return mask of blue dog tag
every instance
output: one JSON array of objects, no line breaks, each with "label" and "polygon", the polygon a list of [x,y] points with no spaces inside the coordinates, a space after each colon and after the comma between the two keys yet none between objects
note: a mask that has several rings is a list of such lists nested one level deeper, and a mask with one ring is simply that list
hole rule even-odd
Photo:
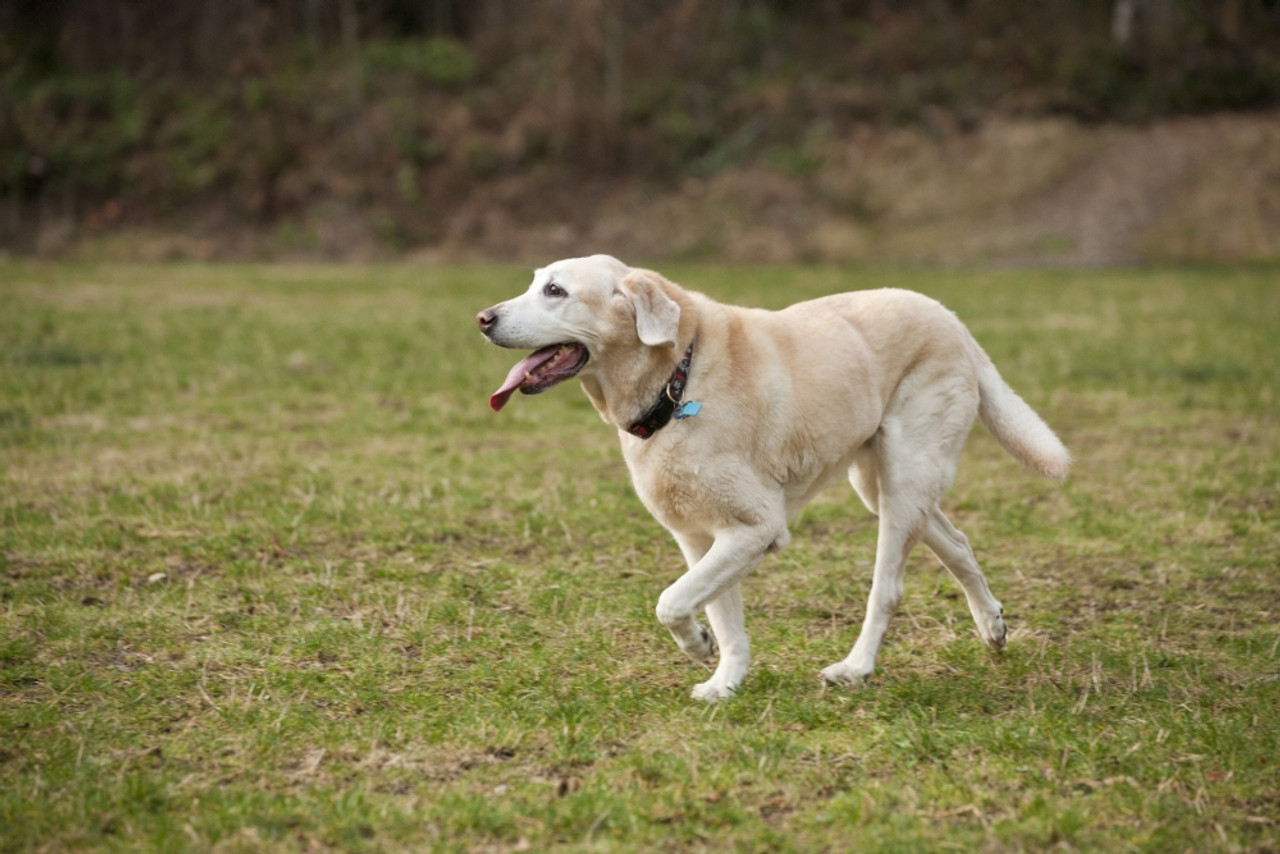
[{"label": "blue dog tag", "polygon": [[701,411],[702,403],[691,401],[687,401],[678,409],[674,413],[674,417],[679,420],[695,416]]}]

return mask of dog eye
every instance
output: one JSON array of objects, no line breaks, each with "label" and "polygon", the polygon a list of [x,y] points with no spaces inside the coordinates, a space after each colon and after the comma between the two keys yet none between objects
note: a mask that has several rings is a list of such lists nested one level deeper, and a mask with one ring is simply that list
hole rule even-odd
[{"label": "dog eye", "polygon": [[568,296],[567,292],[557,284],[553,282],[549,282],[544,287],[543,292],[545,296],[559,298]]}]

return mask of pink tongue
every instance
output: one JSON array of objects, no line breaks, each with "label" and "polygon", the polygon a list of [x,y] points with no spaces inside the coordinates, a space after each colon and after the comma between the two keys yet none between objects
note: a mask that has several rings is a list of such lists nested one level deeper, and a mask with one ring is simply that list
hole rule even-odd
[{"label": "pink tongue", "polygon": [[504,407],[511,396],[523,383],[527,374],[531,373],[534,369],[554,356],[559,349],[559,345],[553,345],[537,351],[526,357],[512,367],[501,387],[491,395],[489,402],[491,407],[495,412],[499,411]]}]

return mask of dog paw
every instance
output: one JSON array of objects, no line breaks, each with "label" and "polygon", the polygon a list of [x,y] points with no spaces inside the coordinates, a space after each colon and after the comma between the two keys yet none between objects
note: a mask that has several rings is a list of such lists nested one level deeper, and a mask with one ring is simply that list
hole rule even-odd
[{"label": "dog paw", "polygon": [[822,680],[831,685],[858,685],[865,681],[873,671],[873,667],[857,667],[846,661],[842,661],[824,668],[821,672]]},{"label": "dog paw", "polygon": [[734,696],[736,692],[736,685],[723,684],[714,678],[708,681],[694,686],[691,693],[693,699],[709,702],[717,702]]},{"label": "dog paw", "polygon": [[1000,652],[1005,648],[1007,641],[1007,626],[1003,618],[1003,608],[980,632],[983,638],[991,649],[996,652]]},{"label": "dog paw", "polygon": [[715,662],[718,650],[714,635],[705,627],[698,625],[699,639],[693,646],[683,647],[683,651],[696,663],[709,665]]}]

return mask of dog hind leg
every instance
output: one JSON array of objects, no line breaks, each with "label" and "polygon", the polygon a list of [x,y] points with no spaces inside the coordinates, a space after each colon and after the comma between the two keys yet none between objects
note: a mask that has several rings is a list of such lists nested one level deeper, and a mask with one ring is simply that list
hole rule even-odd
[{"label": "dog hind leg", "polygon": [[889,621],[903,598],[905,563],[910,552],[923,536],[926,519],[925,514],[909,502],[890,499],[882,493],[879,503],[879,528],[872,585],[861,631],[850,653],[843,661],[830,665],[822,670],[822,677],[831,684],[854,683],[873,673],[877,655],[888,628]]},{"label": "dog hind leg", "polygon": [[924,542],[962,586],[980,636],[995,650],[1000,651],[1005,645],[1007,633],[1001,604],[992,594],[965,535],[953,526],[941,509],[935,505],[932,509],[924,536]]},{"label": "dog hind leg", "polygon": [[[847,658],[822,670],[823,679],[831,683],[854,683],[871,674],[891,617],[903,598],[906,560],[914,546],[931,535],[937,501],[954,476],[955,462],[972,419],[973,403],[961,409],[938,405],[938,398],[926,398],[916,402],[921,411],[901,413],[899,417],[884,421],[874,439],[857,452],[849,471],[850,482],[863,501],[879,518],[878,535],[872,585],[861,632]],[[946,539],[940,528],[936,541],[940,548]],[[957,562],[962,574],[967,567]]]}]

